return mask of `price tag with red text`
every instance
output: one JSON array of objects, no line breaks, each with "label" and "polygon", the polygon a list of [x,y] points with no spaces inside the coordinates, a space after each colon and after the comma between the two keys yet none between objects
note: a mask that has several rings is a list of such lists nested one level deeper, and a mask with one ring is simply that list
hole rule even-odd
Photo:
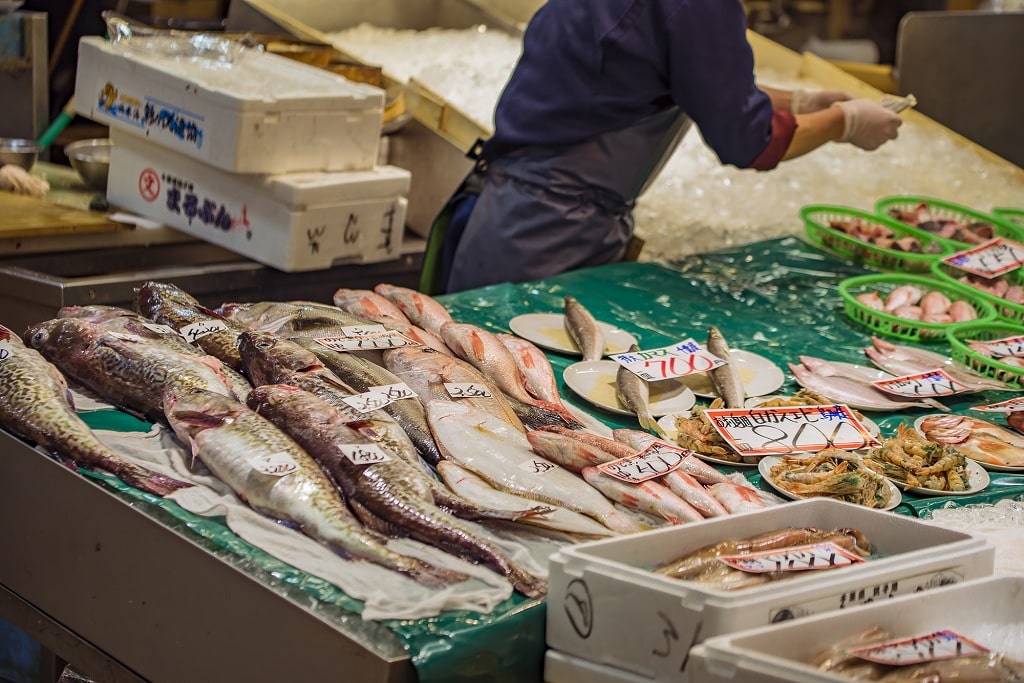
[{"label": "price tag with red text", "polygon": [[1014,336],[988,341],[980,341],[964,340],[970,347],[997,359],[1005,357],[1024,357],[1024,336]]},{"label": "price tag with red text", "polygon": [[1004,412],[1006,413],[1024,410],[1024,396],[992,404],[977,406],[972,406],[972,410],[991,412]]},{"label": "price tag with red text", "polygon": [[893,640],[869,646],[851,649],[848,653],[865,660],[881,664],[897,666],[917,664],[957,658],[985,655],[989,650],[949,628],[935,632]]},{"label": "price tag with red text", "polygon": [[887,393],[913,398],[922,397],[948,396],[967,391],[969,388],[957,382],[941,369],[872,382],[875,386]]},{"label": "price tag with red text", "polygon": [[726,361],[712,354],[691,338],[675,344],[657,349],[613,354],[610,357],[624,367],[646,381],[656,381],[675,378],[708,371],[727,364]]},{"label": "price tag with red text", "polygon": [[998,237],[970,249],[955,253],[941,260],[959,269],[987,278],[993,278],[1014,270],[1024,264],[1024,245],[1001,237]]},{"label": "price tag with red text", "polygon": [[598,469],[608,475],[625,482],[637,484],[662,476],[678,468],[690,451],[664,443],[654,443],[642,452],[635,455],[597,465]]},{"label": "price tag with red text", "polygon": [[705,415],[712,425],[734,450],[742,456],[782,455],[796,453],[815,453],[826,448],[853,450],[874,446],[879,443],[845,405],[823,405],[744,409],[710,409],[705,411]]},{"label": "price tag with red text", "polygon": [[833,543],[826,542],[740,555],[720,556],[718,559],[732,568],[749,573],[772,573],[830,569],[864,562],[863,558]]}]

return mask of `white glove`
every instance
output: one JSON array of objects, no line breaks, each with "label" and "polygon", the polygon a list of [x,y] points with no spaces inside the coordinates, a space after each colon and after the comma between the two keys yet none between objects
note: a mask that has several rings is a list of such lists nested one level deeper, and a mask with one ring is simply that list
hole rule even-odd
[{"label": "white glove", "polygon": [[843,91],[806,91],[797,89],[792,92],[791,103],[791,110],[793,114],[799,114],[810,113],[823,110],[835,103],[852,99],[850,95]]},{"label": "white glove", "polygon": [[870,99],[853,99],[837,102],[833,105],[841,109],[844,115],[844,131],[838,142],[848,142],[867,151],[875,150],[884,143],[897,137],[898,129],[903,122],[898,114]]}]

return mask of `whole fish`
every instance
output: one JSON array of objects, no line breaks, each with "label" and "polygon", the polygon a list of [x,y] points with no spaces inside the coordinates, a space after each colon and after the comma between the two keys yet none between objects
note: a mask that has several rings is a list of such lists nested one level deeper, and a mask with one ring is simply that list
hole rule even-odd
[{"label": "whole fish", "polygon": [[713,484],[707,488],[712,496],[722,504],[728,512],[732,514],[752,511],[768,507],[764,501],[755,490],[731,481],[726,481]]},{"label": "whole fish", "polygon": [[952,445],[965,455],[973,459],[993,465],[1019,467],[1024,466],[1024,437],[1012,431],[985,421],[965,416],[953,415],[930,416],[922,420],[920,429],[926,438],[939,443]]},{"label": "whole fish", "polygon": [[[442,460],[437,467],[438,474],[453,491],[480,505],[492,508],[515,510],[533,504],[532,500],[498,490],[469,470],[449,460]],[[519,521],[535,526],[576,534],[599,537],[615,536],[615,532],[587,516],[558,506],[552,506],[547,513],[523,518]]]},{"label": "whole fish", "polygon": [[704,520],[704,515],[673,493],[666,487],[652,480],[636,484],[624,482],[604,473],[595,467],[585,467],[582,472],[584,479],[608,498],[629,508],[639,510],[662,518],[675,525]]},{"label": "whole fish", "polygon": [[291,437],[315,459],[339,487],[357,516],[369,527],[390,535],[406,535],[456,555],[480,562],[509,578],[516,590],[530,597],[537,597],[545,593],[545,583],[518,565],[503,551],[478,531],[439,509],[434,503],[430,488],[413,466],[397,458],[379,459],[370,454],[366,460],[360,460],[358,453],[373,443],[345,424],[347,418],[331,405],[303,390],[279,385],[266,385],[253,390],[246,401],[249,407],[268,419]]},{"label": "whole fish", "polygon": [[544,458],[553,462],[573,472],[580,473],[586,468],[612,461],[617,459],[606,451],[577,440],[568,435],[548,430],[532,430],[527,432],[526,437],[533,450]]},{"label": "whole fish", "polygon": [[61,318],[42,322],[27,329],[26,340],[29,345],[38,350],[66,374],[93,391],[110,403],[151,421],[161,421],[164,417],[162,394],[166,387],[198,388],[233,397],[234,393],[222,371],[223,363],[210,356],[196,356],[179,352],[158,343],[134,336],[111,332],[85,320],[73,318]]},{"label": "whole fish", "polygon": [[[727,477],[694,455],[690,454],[684,457],[678,469],[688,474],[701,484],[708,486],[716,483],[729,481]],[[660,443],[674,447],[678,446],[648,433],[637,430],[617,429],[612,431],[614,439],[630,446],[638,452],[645,450],[655,443]]]},{"label": "whole fish", "polygon": [[432,399],[427,404],[428,419],[437,442],[445,457],[476,473],[500,490],[569,509],[591,517],[613,530],[625,533],[642,530],[642,526],[615,509],[605,497],[577,476],[533,453],[525,436],[503,421],[465,404]]},{"label": "whole fish", "polygon": [[[438,587],[465,578],[456,572],[439,568],[418,559],[402,555],[388,549],[382,537],[367,532],[348,510],[339,492],[313,459],[293,440],[266,419],[233,399],[201,390],[181,391],[170,389],[166,394],[167,419],[175,433],[210,470],[256,511],[267,516],[296,524],[302,532],[345,556],[369,561],[407,575],[425,585]],[[281,477],[267,472],[266,462],[285,464],[295,468]]]},{"label": "whole fish", "polygon": [[[370,362],[359,356],[326,348],[314,340],[306,338],[292,340],[299,345],[311,352],[330,370],[347,384],[358,392],[366,392],[373,388],[401,384],[403,380],[384,367]],[[405,431],[421,456],[433,466],[442,458],[427,424],[425,409],[419,396],[393,401],[381,409],[390,414]]]},{"label": "whole fish", "polygon": [[844,404],[854,409],[866,411],[890,411],[918,407],[936,407],[948,413],[948,408],[932,399],[924,399],[917,401],[896,400],[876,388],[862,382],[839,376],[828,376],[816,374],[803,366],[790,363],[789,367],[797,381],[802,386],[826,397],[838,404]]},{"label": "whole fish", "polygon": [[97,439],[94,433],[75,412],[65,377],[37,351],[24,345],[21,339],[6,327],[0,326],[0,424],[12,433],[31,441],[80,467],[100,469],[113,474],[126,483],[139,489],[160,496],[192,485],[156,473],[124,459]]},{"label": "whole fish", "polygon": [[810,371],[823,376],[838,376],[869,384],[880,379],[895,377],[891,375],[880,377],[878,371],[868,367],[857,366],[852,364],[832,362],[814,357],[802,355],[797,357],[801,364]]},{"label": "whole fish", "polygon": [[[94,306],[73,306],[61,308],[58,312],[58,318],[73,318],[92,323],[103,329],[130,335],[161,344],[186,355],[205,356],[205,352],[187,342],[181,334],[169,326],[156,323],[131,310],[117,307],[93,305]],[[233,391],[236,399],[243,400],[252,386],[242,374],[228,365],[221,363],[221,369]]]},{"label": "whole fish", "polygon": [[[525,431],[523,424],[503,392],[491,381],[470,364],[458,358],[438,353],[428,349],[411,347],[386,350],[383,355],[385,367],[400,378],[426,402],[432,399],[455,400],[468,403],[505,421],[521,431]],[[444,387],[446,383],[479,385],[485,388],[489,396],[452,398]]]},{"label": "whole fish", "polygon": [[446,322],[441,327],[441,335],[448,347],[452,349],[459,358],[471,364],[491,380],[508,395],[528,404],[537,401],[528,392],[512,353],[502,344],[495,334],[474,325],[454,322]]},{"label": "whole fish", "polygon": [[441,325],[452,320],[451,315],[444,306],[431,297],[411,289],[393,285],[382,283],[374,286],[374,291],[387,299],[397,306],[413,324],[436,335],[440,335]]},{"label": "whole fish", "polygon": [[541,401],[533,403],[526,403],[518,400],[513,397],[506,395],[506,400],[525,427],[532,429],[537,429],[549,426],[557,426],[577,430],[585,429],[584,424],[576,419],[575,415],[559,405]]},{"label": "whole fish", "polygon": [[514,335],[503,333],[494,335],[512,354],[515,363],[520,372],[527,390],[534,398],[558,404],[562,402],[558,387],[558,383],[551,365],[543,351],[531,342]]},{"label": "whole fish", "polygon": [[737,368],[732,362],[728,344],[722,334],[716,327],[712,326],[709,330],[707,348],[709,352],[729,363],[707,372],[717,394],[723,399],[725,408],[742,408],[746,393]]},{"label": "whole fish", "polygon": [[[642,449],[635,449],[627,444],[608,437],[584,431],[571,429],[559,426],[540,427],[541,431],[552,432],[563,435],[603,451],[608,455],[608,460],[618,459],[635,455]],[[643,434],[647,432],[638,432]]]},{"label": "whole fish", "polygon": [[594,361],[603,359],[605,347],[605,339],[603,331],[590,311],[572,296],[565,296],[563,305],[564,323],[566,330],[581,352],[584,361]]},{"label": "whole fish", "polygon": [[338,289],[333,296],[335,305],[349,313],[375,322],[400,332],[417,342],[447,355],[454,355],[439,336],[411,323],[402,311],[389,300],[371,290]]},{"label": "whole fish", "polygon": [[352,315],[334,306],[312,302],[287,302],[264,301],[243,304],[237,303],[225,303],[216,310],[224,316],[249,330],[274,333],[286,338],[307,337],[325,337],[344,336],[344,328],[365,326],[376,324],[371,321]]},{"label": "whole fish", "polygon": [[[662,430],[651,412],[649,401],[649,384],[624,366],[619,365],[616,374],[616,394],[620,402],[637,416],[640,425],[646,429],[662,434]],[[639,350],[638,345],[634,344],[630,348],[630,352],[635,352]]]},{"label": "whole fish", "polygon": [[185,339],[236,370],[242,371],[242,362],[237,347],[238,335],[246,328],[225,318],[214,311],[200,305],[195,298],[172,284],[148,281],[135,290],[134,305],[136,310],[147,318],[160,324],[167,325],[182,333]]},{"label": "whole fish", "polygon": [[865,354],[879,367],[898,376],[909,375],[941,369],[960,383],[976,391],[987,390],[1006,390],[1007,385],[999,381],[981,376],[946,355],[915,347],[897,345],[877,337],[872,337],[872,347],[865,348]]}]

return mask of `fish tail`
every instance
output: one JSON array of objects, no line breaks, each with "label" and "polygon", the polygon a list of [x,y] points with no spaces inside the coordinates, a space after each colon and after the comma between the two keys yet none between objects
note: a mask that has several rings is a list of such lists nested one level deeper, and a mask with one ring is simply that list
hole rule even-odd
[{"label": "fish tail", "polygon": [[937,400],[929,398],[924,398],[922,402],[941,411],[946,413],[950,413],[951,409]]},{"label": "fish tail", "polygon": [[528,597],[535,598],[543,597],[547,591],[547,582],[535,576],[516,566],[512,566],[508,572],[507,577],[517,591]]},{"label": "fish tail", "polygon": [[192,487],[191,483],[185,482],[138,467],[138,471],[129,471],[117,473],[121,480],[141,490],[163,497],[180,489]]}]

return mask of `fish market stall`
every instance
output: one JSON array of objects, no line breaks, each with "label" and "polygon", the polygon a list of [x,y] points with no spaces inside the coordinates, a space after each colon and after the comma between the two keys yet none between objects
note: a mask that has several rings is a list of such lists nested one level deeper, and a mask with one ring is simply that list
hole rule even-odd
[{"label": "fish market stall", "polygon": [[[8,550],[0,559],[0,614],[88,672],[113,680],[178,680],[209,677],[280,681],[300,669],[308,679],[336,676],[340,668],[361,680],[460,681],[486,676],[492,680],[540,681],[545,644],[545,601],[515,594],[486,613],[459,610],[420,618],[368,620],[359,615],[366,608],[332,584],[252,546],[216,517],[203,517],[103,473],[70,471],[11,435],[2,434],[5,457],[0,460],[0,514],[19,523],[3,525],[0,540]],[[803,355],[860,363],[872,332],[852,322],[841,310],[840,281],[866,272],[791,237],[681,259],[666,266],[649,263],[626,263],[579,271],[524,285],[500,285],[439,298],[454,319],[496,332],[510,331],[514,317],[563,311],[565,296],[573,296],[598,319],[629,335],[644,348],[655,348],[689,337],[699,337],[713,324],[735,348],[766,358],[779,368]],[[945,501],[991,501],[1019,496],[1022,475],[992,470],[987,488],[966,496],[922,496],[906,490],[893,513],[914,516]],[[604,411],[577,394],[563,378],[557,388],[566,403],[595,415],[608,427],[636,429],[637,417]],[[92,428],[145,435],[152,425],[116,410],[85,414]],[[933,410],[916,408],[870,414],[885,437]],[[971,406],[1011,398],[1018,393],[1008,390],[942,400],[957,414],[967,414]],[[760,490],[770,492],[756,468],[720,465],[721,473],[739,473]],[[554,350],[546,355],[560,378],[580,357]],[[773,390],[791,395],[798,387],[787,374]]]}]

